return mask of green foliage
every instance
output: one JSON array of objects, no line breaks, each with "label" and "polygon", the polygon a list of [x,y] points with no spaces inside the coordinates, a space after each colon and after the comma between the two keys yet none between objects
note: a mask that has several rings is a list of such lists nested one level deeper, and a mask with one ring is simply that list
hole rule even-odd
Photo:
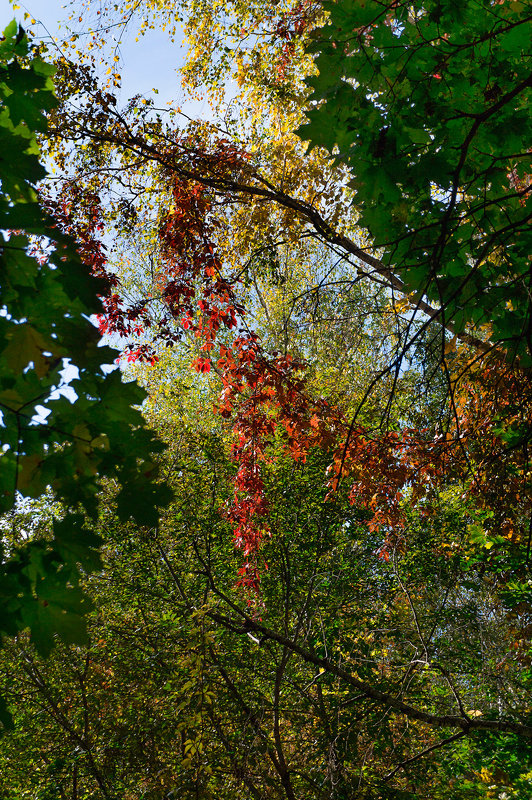
[{"label": "green foliage", "polygon": [[[59,231],[56,223],[40,205],[35,186],[46,174],[40,161],[36,133],[46,131],[46,113],[56,104],[52,80],[54,67],[29,54],[24,31],[11,22],[0,44],[0,181],[0,230],[4,231],[0,251],[1,297],[0,330],[0,512],[11,512],[20,497],[37,498],[50,486],[67,511],[60,523],[56,523],[53,540],[24,544],[14,528],[1,564],[0,589],[5,610],[0,621],[0,632],[10,635],[29,626],[36,646],[45,654],[52,645],[54,632],[71,642],[85,641],[83,614],[90,605],[79,587],[79,563],[85,572],[99,566],[92,550],[99,540],[84,528],[81,516],[69,512],[82,509],[92,518],[97,516],[97,491],[103,478],[116,479],[122,486],[118,502],[120,517],[154,525],[157,520],[157,506],[168,501],[168,489],[155,487],[156,470],[152,458],[163,447],[145,427],[139,407],[146,394],[135,383],[123,384],[119,372],[106,370],[101,366],[114,362],[115,351],[99,345],[99,334],[89,318],[101,310],[99,296],[105,288],[78,256],[75,241]],[[62,373],[66,367],[74,377],[69,383],[76,396],[75,403],[64,395]]]},{"label": "green foliage", "polygon": [[[277,20],[268,2],[209,3],[193,0],[187,31],[197,37],[185,76],[196,86],[204,75],[215,98],[234,57],[224,44],[229,33],[250,51],[235,68],[256,127],[243,120],[227,129],[244,131],[250,157],[224,172],[214,126],[192,122],[180,143],[188,159],[167,152],[182,134],[135,98],[123,112],[83,65],[63,65],[63,106],[55,106],[47,66],[29,57],[12,26],[4,68],[6,136],[25,137],[26,149],[11,147],[19,178],[6,162],[4,217],[27,231],[5,239],[4,395],[5,448],[0,464],[11,487],[3,499],[6,553],[0,582],[5,634],[20,633],[0,653],[0,681],[18,724],[0,747],[0,799],[31,798],[262,800],[368,800],[528,798],[530,794],[531,589],[528,578],[528,494],[512,473],[528,470],[526,406],[504,373],[493,397],[489,374],[475,384],[469,368],[470,350],[449,356],[440,326],[414,319],[422,293],[456,333],[477,326],[477,342],[490,336],[527,364],[525,230],[528,207],[524,102],[528,89],[520,36],[526,21],[521,2],[405,4],[367,0],[325,3],[330,25],[318,33],[314,101],[303,136],[335,153],[338,170],[316,149],[308,158],[290,132],[293,118],[264,78],[299,92],[303,44],[321,12],[313,2],[276,3]],[[298,430],[277,428],[261,447],[256,417],[248,425],[264,498],[255,594],[235,583],[243,554],[234,550],[230,512],[235,485],[238,407],[213,417],[211,409],[228,380],[214,350],[183,325],[178,302],[158,357],[132,367],[149,389],[145,409],[169,446],[160,457],[176,497],[159,518],[153,438],[142,425],[143,391],[99,367],[112,357],[86,320],[100,309],[96,295],[103,290],[36,202],[35,184],[43,175],[34,133],[45,129],[45,110],[54,126],[48,143],[79,221],[87,220],[98,192],[124,293],[135,299],[122,313],[130,323],[141,304],[155,310],[147,328],[126,329],[144,342],[168,317],[167,278],[178,275],[177,262],[165,267],[157,232],[183,186],[206,193],[217,276],[236,275],[239,333],[251,324],[266,352],[287,353],[308,362],[305,387],[328,411],[310,422],[330,428],[316,446],[297,451]],[[360,472],[368,496],[350,490],[348,474],[330,492],[334,454],[356,436],[366,442],[345,468]],[[398,430],[413,444],[415,469],[396,485],[390,478],[407,460],[407,449],[381,450],[365,464],[381,434]],[[205,222],[182,203],[180,258],[194,254],[194,225]],[[66,358],[78,369],[75,403],[55,392]],[[356,228],[357,213],[385,256],[386,265],[367,253],[369,240]],[[30,254],[34,235],[56,243],[42,263]],[[491,416],[515,407],[515,427],[489,428]],[[374,522],[373,506],[391,500],[402,512]],[[187,365],[196,354],[210,358],[210,370],[194,378]],[[449,363],[465,379],[448,405]],[[500,434],[510,453],[523,452],[522,462],[506,464],[497,448]],[[149,0],[144,7],[172,13],[182,5]],[[197,273],[180,291],[201,296]],[[336,431],[339,409],[354,423]],[[40,405],[50,412],[45,423],[34,415]],[[0,705],[0,722],[10,724],[6,705]],[[16,491],[30,499],[15,505]],[[56,633],[64,640],[51,653]]]},{"label": "green foliage", "polygon": [[511,359],[517,357],[523,366],[532,364],[530,335],[529,255],[531,251],[530,217],[532,207],[530,142],[532,133],[530,59],[531,18],[526,3],[465,0],[459,4],[434,0],[400,3],[377,0],[328,0],[322,4],[329,15],[328,24],[317,32],[311,48],[319,74],[307,80],[312,92],[306,114],[308,120],[297,133],[312,146],[324,147],[351,170],[355,208],[360,212],[359,223],[369,231],[385,262],[404,282],[406,290],[437,305],[443,323],[451,323],[459,334],[468,326],[490,326],[492,341],[503,346]]},{"label": "green foliage", "polygon": [[[457,492],[448,492],[434,518],[410,514],[407,550],[399,546],[388,562],[379,557],[380,535],[367,532],[362,513],[341,494],[329,503],[319,482],[328,454],[317,450],[295,469],[291,458],[280,459],[266,475],[272,503],[269,519],[272,535],[263,553],[269,564],[263,575],[260,605],[252,613],[234,582],[235,558],[226,521],[219,511],[229,493],[232,468],[220,436],[179,427],[168,432],[177,500],[163,515],[158,530],[146,532],[106,511],[100,522],[105,539],[101,571],[87,582],[95,612],[89,615],[90,642],[85,646],[59,646],[45,662],[22,638],[3,652],[0,667],[17,716],[17,729],[4,738],[0,753],[6,800],[15,786],[29,797],[64,792],[89,798],[143,796],[157,800],[166,796],[228,800],[258,796],[267,800],[331,800],[409,798],[488,800],[493,785],[517,800],[530,794],[530,746],[524,738],[483,733],[454,740],[394,772],[395,766],[448,738],[448,733],[388,712],[329,669],[307,660],[317,657],[372,685],[442,714],[456,711],[456,692],[468,714],[496,718],[499,703],[510,716],[521,702],[522,720],[527,718],[522,662],[507,653],[512,636],[503,609],[490,602],[490,579],[480,567],[462,567],[470,543],[462,537],[468,522]],[[282,641],[253,629],[254,622]],[[295,653],[282,639],[301,648]]]}]

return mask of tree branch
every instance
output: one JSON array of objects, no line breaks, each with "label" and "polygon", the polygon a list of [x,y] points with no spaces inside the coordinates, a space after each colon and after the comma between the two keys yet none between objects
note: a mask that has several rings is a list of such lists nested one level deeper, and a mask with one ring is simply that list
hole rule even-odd
[{"label": "tree branch", "polygon": [[[289,638],[269,629],[229,601],[230,605],[237,611],[243,620],[243,625],[239,627],[233,621],[214,611],[208,612],[212,619],[240,634],[255,632],[259,634],[265,639],[275,641],[300,656],[303,660],[316,666],[341,679],[366,697],[374,700],[392,712],[423,722],[435,728],[454,728],[466,735],[482,730],[497,733],[512,733],[527,739],[532,739],[532,727],[511,720],[478,718],[470,719],[454,715],[441,715],[430,713],[402,701],[390,693],[381,691],[365,681],[361,680],[327,658],[320,658]],[[213,586],[213,590],[226,601],[229,599]]]}]

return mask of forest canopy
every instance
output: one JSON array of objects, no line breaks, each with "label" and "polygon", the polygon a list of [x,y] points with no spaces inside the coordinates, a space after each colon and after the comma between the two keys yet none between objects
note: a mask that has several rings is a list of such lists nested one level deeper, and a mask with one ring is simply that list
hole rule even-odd
[{"label": "forest canopy", "polygon": [[[2,599],[0,799],[183,798],[311,800],[450,798],[529,800],[532,788],[532,689],[531,304],[531,10],[521,0],[347,0],[211,1],[132,0],[122,5],[74,1],[75,31],[59,43],[34,42],[14,21],[0,43],[1,290],[0,339]],[[208,118],[190,118],[176,103],[160,108],[153,96],[120,97],[119,58],[109,45],[128,30],[164,29],[187,42],[180,92],[209,99]]]}]

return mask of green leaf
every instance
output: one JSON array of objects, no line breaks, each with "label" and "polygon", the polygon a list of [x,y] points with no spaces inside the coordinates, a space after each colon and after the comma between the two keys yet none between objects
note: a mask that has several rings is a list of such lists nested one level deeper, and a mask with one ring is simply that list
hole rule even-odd
[{"label": "green leaf", "polygon": [[7,706],[6,702],[3,697],[0,696],[0,737],[7,730],[13,730],[14,726],[13,721],[13,717]]},{"label": "green leaf", "polygon": [[83,518],[79,515],[69,515],[60,521],[54,521],[53,525],[54,531],[53,547],[65,564],[75,565],[80,564],[86,572],[91,572],[101,567],[101,561],[99,550],[101,543],[101,537],[85,527]]},{"label": "green leaf", "polygon": [[51,361],[44,353],[57,349],[57,344],[53,341],[47,341],[38,330],[28,323],[23,323],[13,326],[8,336],[8,343],[3,352],[2,356],[9,368],[16,374],[22,372],[32,361],[37,374],[41,379],[46,374],[50,367]]},{"label": "green leaf", "polygon": [[[134,383],[123,385],[118,371],[105,375],[101,365],[113,361],[115,351],[99,346],[99,334],[89,320],[103,308],[99,295],[107,290],[106,282],[92,277],[90,267],[81,261],[75,240],[63,233],[39,203],[34,185],[47,174],[39,159],[39,148],[35,132],[46,130],[46,112],[57,105],[51,78],[56,68],[28,54],[24,31],[11,22],[0,44],[0,229],[16,230],[0,249],[0,308],[0,400],[2,407],[0,466],[0,511],[12,510],[18,489],[25,497],[37,498],[51,487],[66,509],[80,507],[96,518],[98,489],[106,477],[124,478],[135,490],[128,516],[155,524],[158,518],[157,506],[169,502],[169,491],[154,484],[156,469],[142,474],[142,469],[162,447],[147,430],[139,408],[146,393]],[[99,538],[84,526],[81,517],[67,513],[62,521],[54,523],[54,541],[31,541],[11,553],[0,565],[0,594],[3,600],[2,630],[11,635],[29,626],[32,640],[43,655],[48,653],[57,634],[70,643],[86,642],[85,614],[92,606],[79,587],[79,568],[87,572],[100,568]],[[79,369],[79,378],[73,382],[78,398],[73,406],[55,393],[63,358]],[[29,235],[39,235],[56,244],[45,264],[28,256]],[[43,424],[34,417],[36,404],[44,405],[50,413]]]}]

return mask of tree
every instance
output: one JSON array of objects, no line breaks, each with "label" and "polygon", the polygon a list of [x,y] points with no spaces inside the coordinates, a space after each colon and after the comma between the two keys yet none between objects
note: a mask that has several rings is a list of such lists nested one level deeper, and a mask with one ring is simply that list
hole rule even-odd
[{"label": "tree", "polygon": [[[145,656],[131,671],[131,597],[142,598],[143,617],[137,641],[161,655],[156,668],[175,677],[183,719],[159,739],[150,720],[143,721],[148,753],[131,755],[132,775],[147,771],[154,796],[161,793],[154,770],[164,769],[164,792],[294,798],[414,796],[430,774],[432,796],[447,797],[451,780],[464,797],[486,797],[494,784],[525,798],[528,792],[529,722],[528,433],[529,386],[525,342],[482,327],[509,274],[499,282],[476,266],[489,301],[478,320],[471,302],[460,320],[451,284],[445,282],[446,256],[432,275],[433,256],[417,260],[422,279],[412,297],[414,267],[392,260],[380,236],[386,223],[369,224],[376,206],[363,165],[356,171],[333,130],[327,143],[340,145],[335,164],[316,148],[309,156],[289,130],[301,123],[301,78],[313,68],[303,49],[321,11],[313,4],[283,5],[264,29],[270,4],[234,5],[235,19],[224,20],[219,6],[189,22],[205,54],[210,32],[223,22],[235,33],[244,19],[258,47],[235,61],[250,108],[250,121],[192,122],[176,130],[176,120],[135,99],[124,110],[85,64],[61,63],[61,104],[52,114],[48,148],[66,171],[48,192],[48,204],[65,223],[84,230],[95,211],[116,243],[106,268],[112,285],[100,317],[101,330],[126,336],[125,356],[150,389],[150,409],[169,442],[168,470],[176,482],[177,504],[151,532],[111,525],[111,554],[122,540],[127,555],[114,599],[118,673],[136,687]],[[423,44],[395,45],[441,12],[414,8],[411,21],[396,4],[371,57],[375,71],[386,41],[405,57],[408,69],[426,57]],[[126,762],[141,731],[135,727],[113,729],[112,716],[97,745],[107,793],[127,790],[104,748],[127,740]],[[416,168],[428,208],[413,205],[412,220],[399,219],[417,248],[413,222],[441,212],[446,184],[435,180],[433,196]],[[511,255],[521,256],[526,190],[508,183],[509,215],[519,240]],[[94,769],[67,761],[63,774],[71,789],[82,772],[88,794],[101,792]],[[397,152],[406,162],[440,147],[426,139],[399,140]],[[320,99],[301,135],[325,135]],[[188,438],[174,417],[185,393],[184,418],[205,429]],[[221,55],[211,85],[215,95],[232,60]],[[373,28],[343,56],[348,60],[372,45]],[[479,240],[472,232],[456,258],[474,258]],[[171,681],[159,698],[169,719],[175,711]],[[378,166],[390,156],[383,131],[383,152],[363,141]],[[353,20],[331,3],[332,31]],[[342,49],[331,45],[313,81],[319,91],[328,59]],[[352,203],[358,171],[370,199]],[[426,83],[438,101],[441,75],[435,67]],[[165,597],[171,597],[179,633],[164,615]],[[60,668],[49,678],[58,694],[67,693]],[[450,205],[463,204],[474,202],[460,184]],[[179,765],[161,753],[183,743]],[[207,75],[211,60],[200,57],[194,75]],[[368,83],[366,102],[385,114]],[[338,92],[358,91],[352,73]],[[459,211],[444,247],[463,224]],[[367,13],[377,5],[357,3],[352,13]],[[397,114],[404,138],[408,105]],[[356,113],[332,100],[334,114]],[[497,763],[482,774],[479,764],[490,757]],[[183,665],[195,675],[192,685],[183,680]],[[68,649],[65,658],[85,658],[86,653]],[[59,724],[52,747],[63,748]],[[91,659],[107,664],[97,645]],[[445,230],[434,218],[427,231]],[[494,753],[505,753],[505,773]],[[102,703],[118,700],[102,691]],[[232,555],[231,535],[241,555]]]},{"label": "tree", "polygon": [[[17,529],[14,509],[11,533],[3,541],[0,591],[6,610],[0,624],[2,633],[11,635],[29,626],[33,640],[43,654],[50,650],[55,632],[68,641],[86,641],[83,615],[90,605],[80,587],[80,564],[84,570],[98,568],[97,536],[86,528],[81,511],[92,521],[97,515],[97,493],[103,479],[115,480],[123,486],[117,500],[122,518],[153,524],[157,518],[156,504],[166,502],[168,495],[154,484],[156,471],[152,456],[163,447],[144,425],[138,406],[146,395],[136,384],[123,385],[118,371],[101,367],[114,361],[114,351],[99,347],[100,336],[89,318],[101,310],[100,297],[109,286],[101,273],[102,249],[96,238],[99,223],[95,216],[78,241],[60,231],[57,221],[39,203],[35,185],[45,177],[35,133],[46,131],[46,115],[55,105],[52,80],[54,67],[29,53],[24,31],[12,22],[0,43],[1,145],[1,227],[2,313],[0,317],[0,405],[2,416],[2,453],[0,457],[0,509],[8,513],[23,498],[40,498],[50,486],[62,509],[53,524],[53,535],[27,542],[26,531]],[[68,381],[75,402],[64,392]],[[65,369],[72,377],[69,382],[64,376]]]},{"label": "tree", "polygon": [[[418,497],[427,496],[435,479],[447,474],[451,465],[480,496],[484,484],[488,495],[486,459],[464,459],[475,426],[460,423],[456,407],[466,359],[476,363],[493,348],[485,329],[478,331],[444,318],[447,306],[436,301],[437,291],[430,288],[414,298],[399,269],[370,253],[368,239],[360,235],[345,169],[327,167],[321,153],[305,160],[286,132],[277,154],[271,138],[279,132],[278,121],[286,101],[275,92],[262,73],[245,83],[246,70],[239,74],[245,90],[252,93],[256,118],[267,99],[267,112],[245,132],[233,125],[222,134],[218,126],[194,123],[176,135],[173,120],[151,112],[149,103],[120,112],[112,95],[99,90],[87,67],[66,69],[66,96],[75,83],[85,92],[84,105],[64,109],[55,127],[56,141],[73,137],[84,144],[73,162],[77,187],[83,184],[92,199],[96,180],[105,196],[109,224],[128,226],[136,206],[120,195],[118,204],[112,195],[120,189],[102,161],[102,152],[120,160],[123,175],[129,175],[128,193],[144,203],[150,195],[150,212],[165,218],[164,248],[166,262],[155,286],[129,306],[109,307],[109,324],[124,334],[145,323],[169,344],[182,334],[173,327],[184,310],[190,324],[196,289],[189,282],[198,278],[205,260],[203,248],[216,248],[209,256],[216,272],[225,261],[234,271],[224,277],[225,304],[233,304],[238,316],[245,305],[239,298],[241,277],[264,262],[264,253],[274,254],[283,243],[281,231],[290,230],[292,243],[313,240],[338,255],[346,265],[345,290],[366,278],[388,290],[397,319],[396,334],[391,339],[386,362],[367,379],[366,387],[350,413],[346,406],[334,409],[309,397],[296,408],[292,397],[284,411],[287,423],[301,438],[293,450],[303,454],[308,444],[334,432],[339,444],[333,459],[331,485],[354,476],[353,498],[367,505],[374,501],[375,524],[395,524],[399,519],[399,499],[404,488],[416,483]],[[425,432],[403,425],[401,431],[388,430],[394,398],[393,388],[408,359],[415,361],[417,344],[423,336],[430,339],[448,381],[449,412],[432,420]],[[526,497],[526,452],[513,447],[515,441],[526,444],[526,431],[517,415],[492,413],[488,438],[498,437],[502,443],[496,461],[508,460],[508,470],[517,469],[521,478],[516,494]],[[284,19],[259,41],[271,43],[269,57],[275,61],[279,40],[287,35],[305,37],[317,18],[311,14],[304,25],[295,22],[296,11],[278,10]],[[508,195],[508,214],[515,214],[517,230],[524,223],[526,192],[526,187]],[[198,232],[192,269],[179,258],[189,226]],[[513,524],[525,535],[525,520],[529,514],[528,504],[511,500]],[[465,350],[463,359],[451,364],[453,341],[446,341],[447,322]],[[492,368],[492,383],[505,381],[505,356],[501,353]],[[383,394],[388,399],[378,420],[369,410]],[[258,223],[261,237],[258,248],[244,231]],[[159,295],[163,301],[156,328],[149,316]],[[317,298],[323,298],[327,279],[320,275],[313,287]],[[292,125],[302,113],[296,97],[289,107]],[[257,31],[263,31],[262,5],[253,11]],[[482,295],[500,296],[503,284],[496,281]],[[201,36],[221,22],[207,15]],[[213,364],[201,355],[194,365],[207,371]],[[307,61],[294,54],[292,66],[310,69]],[[169,189],[170,213],[157,205]],[[178,263],[182,272],[179,281],[167,279]],[[279,380],[277,365],[269,363],[270,380]],[[133,346],[139,357],[149,353],[145,343]],[[246,334],[239,344],[247,342],[248,353],[258,351]],[[513,251],[523,254],[524,232]],[[519,388],[528,397],[526,373]],[[470,245],[477,247],[476,233],[471,232]],[[487,457],[488,465],[496,462],[492,450]],[[262,368],[270,358],[262,349]],[[224,412],[235,409],[234,397]],[[210,292],[207,273],[203,292]],[[206,333],[195,326],[194,333],[200,337]],[[237,319],[229,314],[222,326]],[[203,345],[208,353],[214,337]],[[419,166],[420,182],[427,170]],[[150,170],[150,183],[146,183],[145,169]],[[362,461],[368,466],[361,474],[359,466]],[[434,207],[439,209],[443,202],[436,198]],[[260,494],[248,500],[259,504]],[[258,149],[259,138],[266,157]],[[466,256],[465,275],[470,274]],[[157,180],[162,169],[163,185]],[[438,381],[432,363],[432,378]],[[429,230],[438,230],[434,221]],[[224,234],[231,229],[231,240]]]},{"label": "tree", "polygon": [[[411,513],[408,552],[397,548],[388,562],[380,557],[380,532],[368,533],[362,512],[349,504],[346,491],[327,503],[324,487],[316,494],[328,453],[317,451],[295,471],[290,457],[280,458],[264,477],[272,505],[268,520],[273,534],[265,547],[269,569],[263,573],[261,618],[249,611],[234,580],[235,559],[227,521],[218,510],[230,496],[232,466],[219,435],[192,424],[184,431],[180,414],[170,427],[168,410],[159,406],[166,433],[177,503],[166,512],[157,531],[123,524],[108,510],[102,518],[104,569],[88,582],[96,610],[89,620],[91,642],[87,648],[61,646],[44,662],[24,639],[4,653],[2,664],[8,697],[16,709],[17,727],[0,748],[6,796],[14,790],[68,797],[76,792],[89,797],[127,797],[141,790],[154,799],[173,793],[183,797],[344,798],[356,793],[367,798],[414,797],[429,790],[432,796],[488,797],[493,784],[524,800],[529,792],[529,749],[524,738],[494,731],[501,717],[508,723],[528,694],[529,666],[513,645],[515,633],[504,609],[492,603],[490,581],[483,578],[483,564],[464,562],[480,552],[471,537],[464,535],[463,507],[458,490],[443,496],[439,515],[429,520]],[[430,715],[453,715],[459,701],[478,731],[441,731],[426,720],[387,712],[378,692],[416,704]],[[481,729],[488,719],[494,723],[492,732]]]},{"label": "tree", "polygon": [[336,152],[335,159],[349,166],[353,176],[354,203],[360,210],[359,224],[371,232],[374,248],[383,250],[382,262],[418,300],[425,295],[436,307],[435,316],[457,333],[489,326],[487,347],[502,346],[508,360],[530,368],[530,305],[528,288],[530,241],[530,117],[528,110],[532,86],[526,53],[531,19],[522,2],[465,2],[457,12],[452,4],[435,1],[413,3],[376,2],[323,3],[330,18],[315,40],[317,76],[308,80],[313,89],[307,114],[309,122],[299,130],[302,138]]}]

